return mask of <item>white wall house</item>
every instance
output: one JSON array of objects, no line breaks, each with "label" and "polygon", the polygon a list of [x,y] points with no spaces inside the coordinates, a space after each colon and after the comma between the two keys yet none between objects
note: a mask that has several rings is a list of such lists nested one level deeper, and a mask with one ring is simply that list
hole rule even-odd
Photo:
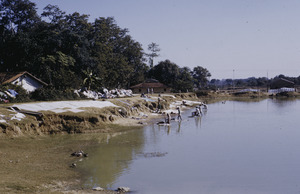
[{"label": "white wall house", "polygon": [[29,73],[25,71],[26,72],[14,73],[0,73],[0,83],[3,84],[9,83],[22,86],[28,93],[32,92],[37,89],[42,87],[47,86],[47,84]]}]

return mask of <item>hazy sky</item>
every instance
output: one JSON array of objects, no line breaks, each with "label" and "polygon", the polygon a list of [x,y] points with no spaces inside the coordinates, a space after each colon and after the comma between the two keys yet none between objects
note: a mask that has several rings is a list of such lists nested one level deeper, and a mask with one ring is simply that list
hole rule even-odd
[{"label": "hazy sky", "polygon": [[154,63],[168,59],[181,67],[186,66],[192,69],[196,66],[206,67],[211,73],[213,78],[225,78],[272,77],[281,74],[296,77],[300,76],[300,0],[161,0],[157,1],[151,0],[30,0],[36,3],[40,13],[47,4],[57,5],[68,14],[75,12],[89,15],[92,23],[96,17],[114,17],[118,26],[128,29],[132,38],[141,43],[147,52],[147,45],[153,42],[157,43],[161,49],[159,58],[155,59]]}]

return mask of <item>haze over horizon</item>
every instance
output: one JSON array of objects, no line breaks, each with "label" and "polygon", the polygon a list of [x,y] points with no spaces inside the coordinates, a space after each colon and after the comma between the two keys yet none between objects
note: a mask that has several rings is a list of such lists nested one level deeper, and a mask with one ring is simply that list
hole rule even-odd
[{"label": "haze over horizon", "polygon": [[142,44],[145,52],[148,52],[147,47],[151,42],[157,43],[161,49],[160,56],[154,60],[154,64],[167,59],[181,67],[187,66],[192,69],[198,65],[208,69],[212,75],[211,79],[261,77],[267,77],[272,78],[280,74],[292,77],[300,77],[300,1],[294,0],[281,1],[277,0],[266,0],[262,1],[256,0],[229,0],[225,1],[219,0],[166,0],[159,2],[140,0],[88,0],[84,1],[76,0],[30,0],[36,4],[40,15],[47,4],[58,5],[60,9],[68,14],[76,12],[90,15],[89,19],[92,23],[96,17],[114,17],[118,26],[129,29],[129,34],[134,39]]}]

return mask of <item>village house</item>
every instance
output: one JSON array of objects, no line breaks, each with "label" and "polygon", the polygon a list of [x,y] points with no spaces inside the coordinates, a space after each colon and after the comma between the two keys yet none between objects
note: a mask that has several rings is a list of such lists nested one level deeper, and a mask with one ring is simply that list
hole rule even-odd
[{"label": "village house", "polygon": [[151,93],[170,93],[172,89],[154,79],[149,79],[144,82],[133,86],[131,88],[134,94],[135,93],[146,93],[144,94]]},{"label": "village house", "polygon": [[0,72],[0,83],[1,85],[9,83],[16,85],[22,86],[28,93],[32,92],[37,89],[42,87],[47,86],[47,84],[34,76],[26,71],[22,72],[15,73],[11,72]]}]

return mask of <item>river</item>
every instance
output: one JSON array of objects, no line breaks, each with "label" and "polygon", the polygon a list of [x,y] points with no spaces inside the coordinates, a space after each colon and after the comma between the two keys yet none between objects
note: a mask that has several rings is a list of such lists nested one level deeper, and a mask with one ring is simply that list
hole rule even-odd
[{"label": "river", "polygon": [[300,117],[300,100],[295,99],[291,100],[266,99],[253,101],[230,101],[213,103],[208,105],[208,110],[200,117],[189,117],[194,110],[187,110],[183,112],[183,118],[181,122],[173,121],[170,126],[159,126],[153,123],[140,130],[134,130],[112,136],[107,136],[105,141],[88,150],[90,156],[79,164],[79,168],[85,175],[84,187],[89,188],[96,186],[113,189],[123,186],[130,187],[134,193],[203,193],[207,194],[262,193],[300,193],[300,129],[299,125]]}]

